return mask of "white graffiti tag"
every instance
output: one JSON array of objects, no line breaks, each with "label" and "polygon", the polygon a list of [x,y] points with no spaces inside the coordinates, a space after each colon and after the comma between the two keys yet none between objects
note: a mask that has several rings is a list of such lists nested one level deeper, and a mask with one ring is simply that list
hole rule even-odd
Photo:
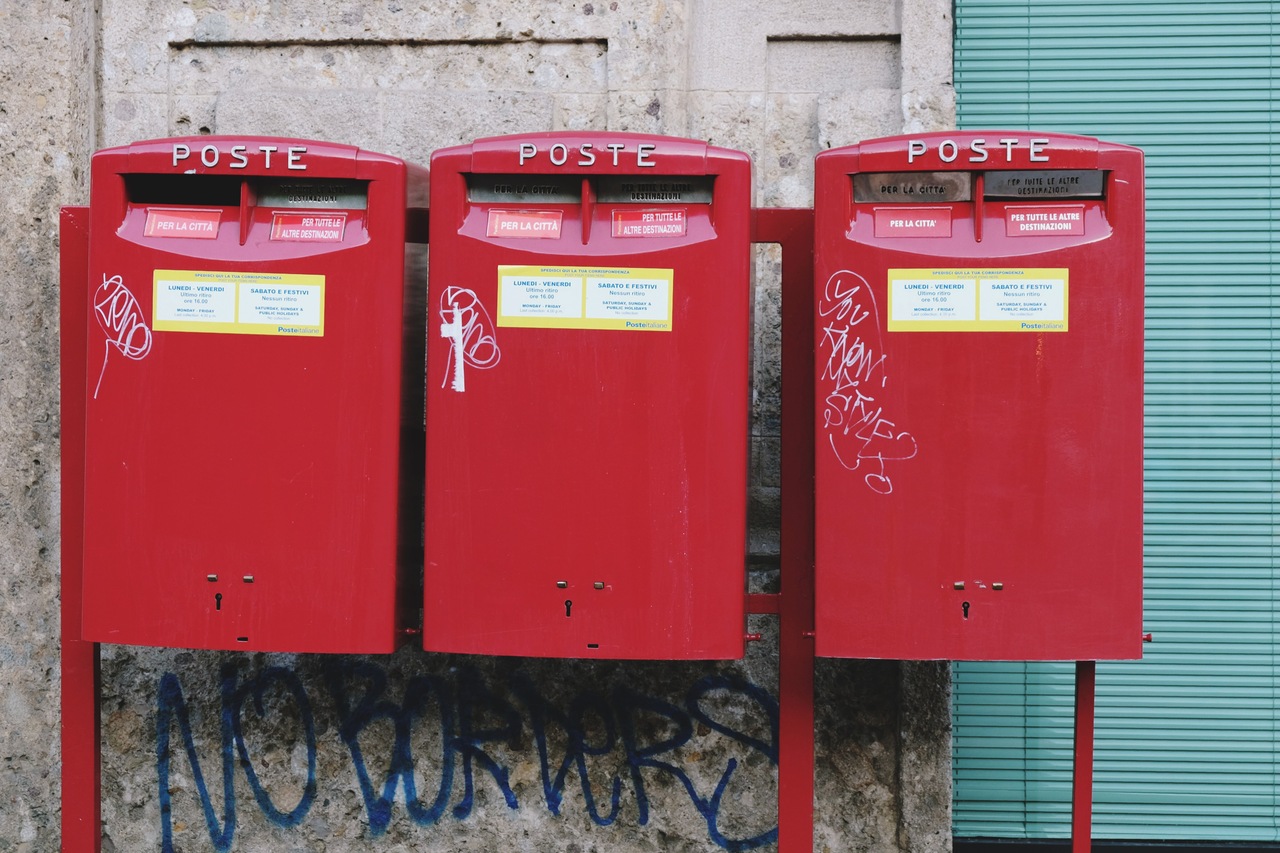
[{"label": "white graffiti tag", "polygon": [[104,274],[102,284],[97,289],[93,299],[95,317],[106,335],[106,343],[103,364],[93,397],[97,399],[112,346],[130,360],[141,360],[151,351],[152,333],[145,321],[141,307],[133,295],[124,284],[121,275],[108,277]]},{"label": "white graffiti tag", "polygon": [[848,270],[840,270],[829,278],[819,302],[819,352],[826,352],[826,362],[819,377],[819,394],[825,392],[823,422],[831,448],[840,464],[848,470],[862,472],[865,484],[876,493],[887,495],[894,490],[886,462],[912,459],[918,450],[915,438],[888,419],[878,398],[887,386],[886,356],[881,345],[879,316],[874,293],[863,277]]},{"label": "white graffiti tag", "polygon": [[442,292],[439,306],[440,334],[451,341],[450,356],[442,387],[452,379],[450,387],[457,392],[466,391],[464,364],[479,369],[490,369],[500,361],[501,353],[496,340],[496,330],[488,313],[473,290],[466,288],[449,286]]}]

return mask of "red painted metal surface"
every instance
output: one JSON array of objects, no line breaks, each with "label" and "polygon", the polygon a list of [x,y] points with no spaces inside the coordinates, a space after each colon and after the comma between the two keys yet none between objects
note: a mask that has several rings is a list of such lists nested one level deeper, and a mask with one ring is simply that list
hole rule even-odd
[{"label": "red painted metal surface", "polygon": [[630,134],[579,132],[493,138],[433,155],[428,347],[424,647],[436,651],[579,658],[727,659],[743,654],[745,533],[750,327],[749,239],[750,163],[745,155],[689,140]]},{"label": "red painted metal surface", "polygon": [[781,418],[782,448],[781,591],[776,605],[780,620],[779,677],[779,825],[778,850],[782,853],[808,853],[813,850],[813,815],[815,754],[814,660],[813,417],[813,340],[811,284],[813,273],[813,211],[809,209],[756,209],[752,240],[782,245],[782,328],[783,346]]},{"label": "red painted metal surface", "polygon": [[902,659],[1096,659],[1140,657],[1143,214],[1142,153],[1135,148],[1060,134],[992,131],[894,137],[821,153],[816,163],[816,515],[817,655]]},{"label": "red painted metal surface", "polygon": [[421,461],[423,284],[405,261],[406,208],[426,200],[426,172],[396,159],[329,143],[249,137],[200,137],[146,142],[98,153],[93,159],[87,331],[84,614],[84,637],[101,642],[217,649],[311,652],[390,652],[403,640],[418,598],[413,576],[419,561],[420,479],[399,474],[417,468]]},{"label": "red painted metal surface", "polygon": [[1096,661],[1078,661],[1076,665],[1072,805],[1072,853],[1088,853],[1091,849],[1091,819],[1092,811],[1096,676]]},{"label": "red painted metal surface", "polygon": [[99,645],[84,639],[81,632],[83,536],[84,417],[86,376],[85,343],[89,309],[87,298],[89,207],[63,207],[60,218],[60,301],[61,546],[60,609],[61,633],[61,785],[62,850],[95,853],[101,848],[100,787]]}]

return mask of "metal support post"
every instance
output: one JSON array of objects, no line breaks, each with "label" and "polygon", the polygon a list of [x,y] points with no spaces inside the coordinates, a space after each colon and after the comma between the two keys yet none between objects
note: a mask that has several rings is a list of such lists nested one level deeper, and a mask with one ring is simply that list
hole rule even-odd
[{"label": "metal support post", "polygon": [[781,522],[781,591],[775,608],[760,602],[750,612],[778,612],[780,622],[779,677],[780,696],[778,853],[809,853],[813,850],[814,752],[815,726],[814,691],[814,555],[813,526],[814,412],[812,287],[813,283],[813,209],[754,209],[752,224],[752,242],[782,245],[782,363],[781,462],[782,517]]},{"label": "metal support post", "polygon": [[89,212],[88,207],[63,207],[60,220],[61,500],[61,668],[62,850],[68,853],[98,853],[101,848],[100,789],[99,646],[81,639],[81,606],[82,532],[87,327],[89,312],[88,252]]},{"label": "metal support post", "polygon": [[1074,746],[1073,751],[1072,853],[1088,853],[1091,849],[1091,834],[1095,705],[1096,661],[1078,661],[1076,665]]}]

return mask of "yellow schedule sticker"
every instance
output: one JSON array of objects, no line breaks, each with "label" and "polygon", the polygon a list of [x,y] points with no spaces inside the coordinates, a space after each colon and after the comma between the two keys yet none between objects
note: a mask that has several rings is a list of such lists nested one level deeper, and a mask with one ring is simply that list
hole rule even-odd
[{"label": "yellow schedule sticker", "polygon": [[569,267],[500,265],[498,269],[498,326],[513,327],[653,331],[672,331],[673,270],[653,268]]},{"label": "yellow schedule sticker", "polygon": [[1033,268],[1025,269],[888,269],[888,331],[1029,332],[1064,332],[1068,330],[1068,270],[1064,268]]},{"label": "yellow schedule sticker", "polygon": [[192,332],[317,337],[324,335],[324,304],[325,276],[319,275],[177,270],[155,270],[154,277],[153,328],[157,331]]}]

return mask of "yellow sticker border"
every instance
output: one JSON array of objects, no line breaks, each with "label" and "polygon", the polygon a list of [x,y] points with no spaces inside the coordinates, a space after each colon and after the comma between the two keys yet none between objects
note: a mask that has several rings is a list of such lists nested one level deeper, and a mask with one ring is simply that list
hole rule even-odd
[{"label": "yellow sticker border", "polygon": [[[152,327],[154,331],[171,332],[260,335],[291,337],[323,337],[325,314],[325,275],[234,271],[155,269],[153,275],[153,290]],[[203,284],[232,284],[235,289],[231,321],[216,321],[165,319],[158,317],[162,282],[179,282],[197,286]],[[259,285],[307,289],[309,297],[319,299],[319,324],[298,324],[247,322],[240,319],[244,288]]]},{"label": "yellow sticker border", "polygon": [[[1036,268],[996,269],[976,268],[892,268],[887,271],[887,330],[891,332],[1011,332],[1030,333],[1067,332],[1069,328],[1069,270],[1065,268]],[[1062,320],[1040,318],[1021,320],[982,320],[982,305],[983,283],[994,280],[1011,283],[1021,281],[1046,280],[1061,284]],[[973,320],[928,319],[895,320],[894,303],[898,285],[922,280],[942,282],[951,281],[973,283]]]},{"label": "yellow sticker border", "polygon": [[[569,267],[549,265],[499,265],[497,271],[497,326],[515,328],[541,328],[638,331],[673,331],[674,271],[670,268],[625,268],[602,266]],[[575,315],[531,316],[504,312],[504,298],[505,294],[504,279],[521,277],[562,277],[573,280],[580,286]],[[648,285],[656,283],[665,289],[665,299],[662,304],[665,316],[638,318],[587,316],[592,279],[599,280],[604,278]]]}]

